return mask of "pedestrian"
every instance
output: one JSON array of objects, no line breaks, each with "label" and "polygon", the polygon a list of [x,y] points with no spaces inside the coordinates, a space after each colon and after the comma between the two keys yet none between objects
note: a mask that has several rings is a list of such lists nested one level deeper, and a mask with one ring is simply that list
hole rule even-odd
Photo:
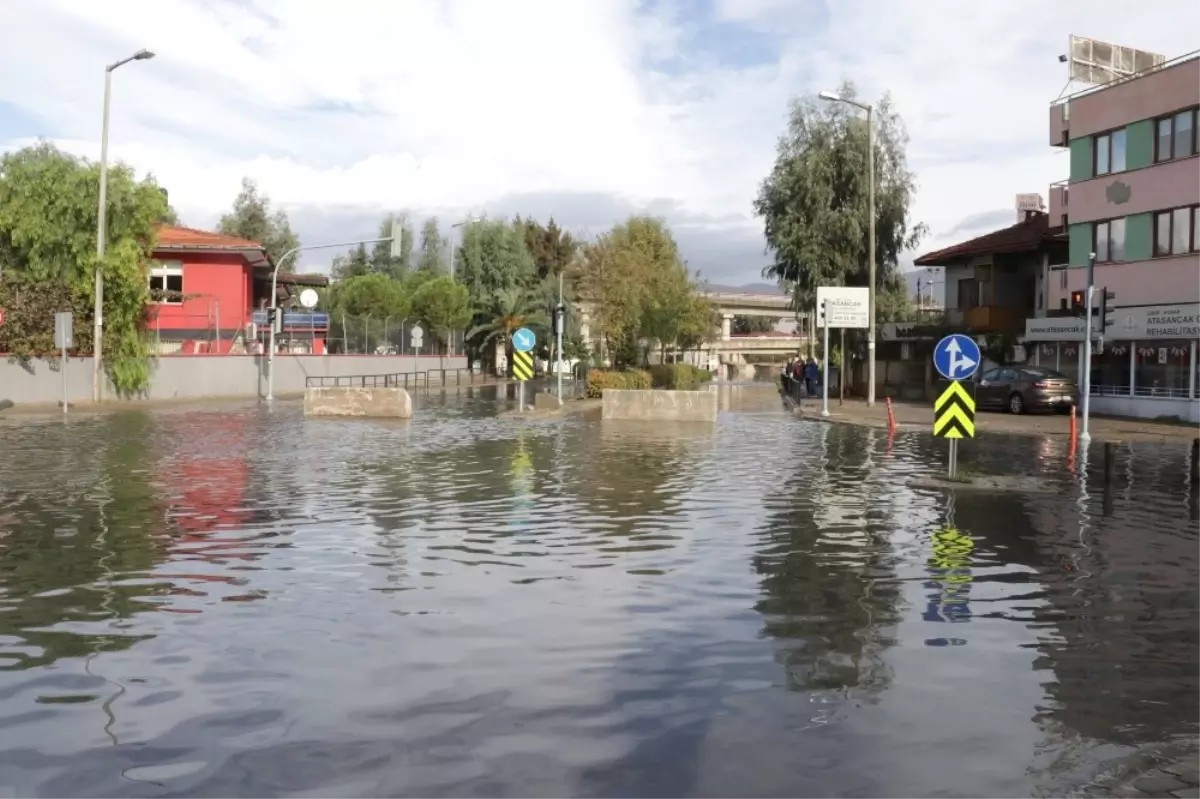
[{"label": "pedestrian", "polygon": [[816,392],[819,378],[819,368],[814,359],[810,356],[804,367],[803,374],[806,392],[809,397],[816,396]]}]

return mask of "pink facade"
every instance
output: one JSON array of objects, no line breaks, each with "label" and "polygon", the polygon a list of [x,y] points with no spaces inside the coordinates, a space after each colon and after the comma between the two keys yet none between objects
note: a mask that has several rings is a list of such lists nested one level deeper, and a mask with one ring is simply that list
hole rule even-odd
[{"label": "pink facade", "polygon": [[[1069,190],[1069,222],[1073,224],[1156,211],[1195,204],[1200,196],[1200,157],[1193,156],[1089,180],[1071,183]],[[1118,204],[1113,198],[1128,198]]]},{"label": "pink facade", "polygon": [[[1163,303],[1186,304],[1200,301],[1200,254],[1158,258],[1139,263],[1135,266],[1125,263],[1111,265],[1099,264],[1095,265],[1095,283],[1114,292],[1119,299],[1119,306],[1153,305]],[[1060,308],[1060,300],[1066,299],[1069,307],[1070,291],[1084,289],[1086,269],[1066,269],[1066,287],[1057,279],[1051,279],[1048,284],[1047,297],[1047,309]],[[1062,273],[1054,272],[1056,277]]]},{"label": "pink facade", "polygon": [[1190,58],[1126,81],[1092,91],[1070,99],[1065,103],[1051,106],[1050,136],[1053,146],[1064,146],[1060,128],[1055,126],[1064,124],[1055,120],[1055,112],[1062,114],[1061,107],[1067,104],[1069,139],[1075,139],[1121,127],[1133,121],[1154,118],[1197,104],[1200,97],[1200,59]]}]

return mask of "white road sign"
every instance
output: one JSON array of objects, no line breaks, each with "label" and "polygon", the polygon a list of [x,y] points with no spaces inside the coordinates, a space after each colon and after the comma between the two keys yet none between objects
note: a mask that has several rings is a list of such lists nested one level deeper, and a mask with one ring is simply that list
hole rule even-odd
[{"label": "white road sign", "polygon": [[415,348],[420,348],[423,344],[423,330],[418,324],[410,330],[411,345]]},{"label": "white road sign", "polygon": [[867,287],[818,287],[816,305],[817,327],[825,327],[825,314],[824,309],[828,309],[830,328],[846,328],[865,329],[869,327],[869,291]]}]

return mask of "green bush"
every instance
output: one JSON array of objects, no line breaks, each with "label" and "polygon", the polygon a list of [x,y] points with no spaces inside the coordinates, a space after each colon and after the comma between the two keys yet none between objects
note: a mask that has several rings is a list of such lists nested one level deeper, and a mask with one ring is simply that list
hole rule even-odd
[{"label": "green bush", "polygon": [[672,390],[696,390],[712,379],[712,374],[707,370],[696,367],[692,365],[679,363],[651,366],[650,371],[654,388]]},{"label": "green bush", "polygon": [[605,389],[622,389],[643,390],[653,388],[653,383],[650,373],[642,370],[607,371],[593,369],[588,372],[587,379],[586,394],[588,398],[600,398]]}]

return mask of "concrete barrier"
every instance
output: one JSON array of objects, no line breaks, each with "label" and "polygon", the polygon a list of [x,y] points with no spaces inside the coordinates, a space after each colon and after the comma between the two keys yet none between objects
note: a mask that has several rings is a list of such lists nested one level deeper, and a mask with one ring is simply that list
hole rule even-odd
[{"label": "concrete barrier", "polygon": [[563,404],[561,399],[553,394],[545,392],[539,392],[534,399],[534,406],[536,411],[550,411],[562,409]]},{"label": "concrete barrier", "polygon": [[718,410],[718,394],[712,390],[688,391],[660,390],[624,390],[604,389],[602,396],[602,418],[617,420],[715,422]]},{"label": "concrete barrier", "polygon": [[306,416],[387,418],[412,418],[412,400],[407,391],[401,388],[378,388],[344,387],[340,388],[310,388],[305,390],[304,411]]}]

